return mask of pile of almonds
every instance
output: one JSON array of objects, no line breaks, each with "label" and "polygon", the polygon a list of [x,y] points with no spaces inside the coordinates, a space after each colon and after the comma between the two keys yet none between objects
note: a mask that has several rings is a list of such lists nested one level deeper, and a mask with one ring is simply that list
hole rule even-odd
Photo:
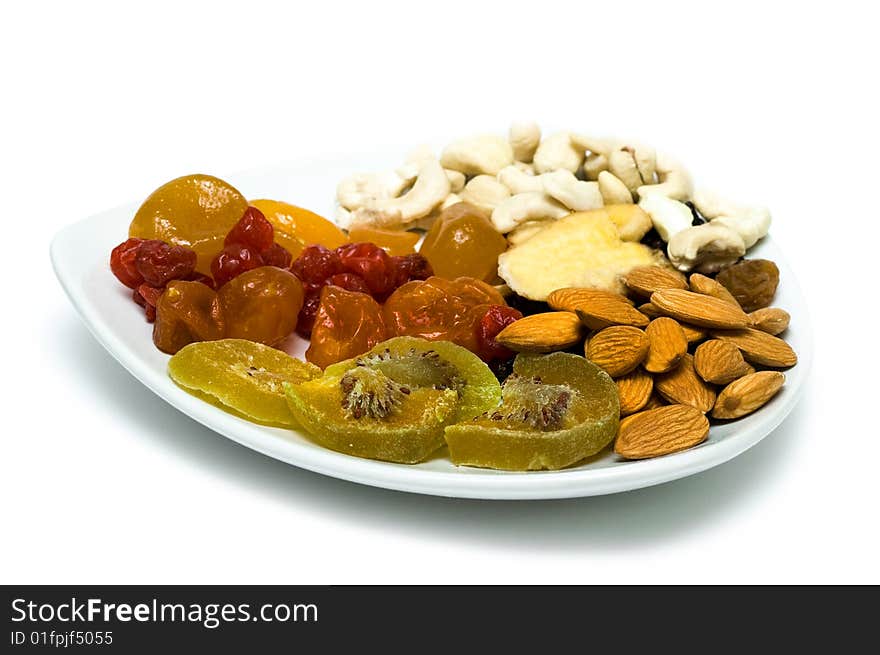
[{"label": "pile of almonds", "polygon": [[614,448],[616,453],[628,459],[652,458],[693,447],[708,438],[710,424],[706,414],[717,420],[738,419],[762,407],[780,390],[786,377],[780,370],[797,364],[796,352],[778,335],[787,329],[790,317],[783,309],[764,307],[747,314],[733,295],[720,282],[695,272],[689,279],[677,271],[653,266],[632,269],[623,280],[632,297],[646,302],[637,307],[629,297],[598,289],[568,288],[553,291],[547,302],[554,311],[530,315],[507,326],[495,339],[514,351],[545,352],[568,349],[584,341],[585,356],[617,381],[622,419]]}]

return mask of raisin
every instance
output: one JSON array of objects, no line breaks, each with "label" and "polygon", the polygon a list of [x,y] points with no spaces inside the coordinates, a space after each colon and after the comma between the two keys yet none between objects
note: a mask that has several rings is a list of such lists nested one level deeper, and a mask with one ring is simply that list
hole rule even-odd
[{"label": "raisin", "polygon": [[721,271],[717,276],[716,280],[724,286],[736,299],[747,313],[769,306],[772,301],[779,283],[779,270],[775,263],[768,260],[756,259],[754,260],[744,260]]},{"label": "raisin", "polygon": [[477,336],[477,353],[484,361],[503,360],[511,358],[516,354],[497,342],[495,338],[506,326],[523,317],[522,313],[518,310],[505,305],[490,305],[476,326]]},{"label": "raisin", "polygon": [[224,247],[222,251],[214,258],[211,264],[211,272],[217,287],[221,287],[230,280],[245,272],[264,265],[262,258],[258,252],[249,246],[241,244],[231,244]]},{"label": "raisin", "polygon": [[138,248],[145,240],[136,238],[130,238],[117,246],[111,251],[110,266],[113,273],[121,283],[130,288],[135,289],[144,282],[143,276],[138,271],[135,264]]},{"label": "raisin", "polygon": [[135,267],[147,284],[154,287],[164,287],[168,282],[178,279],[185,279],[194,272],[197,258],[196,253],[191,249],[185,246],[173,246],[159,240],[148,240],[141,243],[137,250],[135,261]]},{"label": "raisin", "polygon": [[310,283],[321,284],[328,278],[338,273],[345,272],[338,254],[334,251],[316,244],[305,247],[291,266],[291,270],[305,284]]},{"label": "raisin", "polygon": [[249,205],[242,217],[231,229],[227,234],[224,241],[224,245],[240,244],[249,246],[258,252],[267,251],[274,243],[274,227],[265,217],[259,209]]}]

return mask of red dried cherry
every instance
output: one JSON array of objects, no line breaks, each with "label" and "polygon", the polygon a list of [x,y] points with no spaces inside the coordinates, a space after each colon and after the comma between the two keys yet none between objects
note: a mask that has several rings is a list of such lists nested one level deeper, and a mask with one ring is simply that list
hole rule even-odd
[{"label": "red dried cherry", "polygon": [[305,294],[303,305],[298,316],[296,331],[302,338],[310,339],[320,304],[320,298],[321,286],[316,289],[310,290]]},{"label": "red dried cherry", "polygon": [[114,274],[121,283],[130,288],[135,289],[144,281],[142,276],[137,270],[135,263],[138,248],[145,240],[137,238],[130,238],[125,241],[114,248],[111,253],[110,262],[111,269]]},{"label": "red dried cherry", "polygon": [[148,240],[141,243],[137,250],[135,261],[135,267],[147,284],[154,287],[163,287],[172,280],[187,278],[195,269],[197,257],[196,252],[185,246],[173,245],[157,240]]},{"label": "red dried cherry", "polygon": [[309,283],[322,285],[326,279],[338,273],[344,272],[343,266],[337,253],[322,246],[316,244],[305,247],[291,266],[291,270],[305,284]]},{"label": "red dried cherry", "polygon": [[341,273],[330,277],[326,281],[326,285],[334,285],[353,292],[359,292],[367,294],[371,293],[369,288],[363,278],[358,275],[351,273]]},{"label": "red dried cherry", "polygon": [[383,248],[371,243],[353,243],[342,245],[336,249],[343,266],[346,271],[356,274],[363,278],[373,295],[381,297],[386,295],[395,289],[396,271],[391,258]]},{"label": "red dried cherry", "polygon": [[432,267],[428,260],[422,255],[418,253],[413,253],[402,256],[396,256],[392,257],[392,264],[396,270],[396,276],[395,289],[412,280],[426,280],[434,274]]},{"label": "red dried cherry", "polygon": [[221,252],[214,258],[211,264],[211,272],[218,289],[228,281],[245,272],[264,265],[260,253],[247,245],[239,244],[225,245]]},{"label": "red dried cherry", "polygon": [[286,269],[290,267],[292,257],[289,251],[277,243],[273,243],[271,247],[260,253],[265,265]]},{"label": "red dried cherry", "polygon": [[508,325],[519,319],[524,315],[518,310],[505,305],[490,305],[476,326],[478,354],[484,361],[503,360],[510,358],[515,354],[504,346],[495,341],[495,337]]},{"label": "red dried cherry", "polygon": [[262,252],[270,249],[274,242],[274,227],[256,207],[249,206],[245,211],[242,217],[227,234],[224,241],[224,245],[240,244],[248,246],[258,252]]}]

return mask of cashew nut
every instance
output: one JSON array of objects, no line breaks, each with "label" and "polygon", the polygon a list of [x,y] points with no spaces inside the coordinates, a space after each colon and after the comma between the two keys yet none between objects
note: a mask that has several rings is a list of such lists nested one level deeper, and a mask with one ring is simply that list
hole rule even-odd
[{"label": "cashew nut", "polygon": [[455,170],[469,176],[484,174],[495,175],[503,168],[514,162],[513,150],[509,142],[502,137],[493,135],[483,135],[458,140],[449,145],[443,150],[440,160],[444,168]]},{"label": "cashew nut", "polygon": [[551,197],[569,209],[575,211],[583,211],[603,207],[603,198],[600,192],[598,182],[590,182],[578,180],[572,172],[561,169],[537,176],[543,184],[544,191]]},{"label": "cashew nut", "polygon": [[685,272],[695,270],[705,273],[713,273],[733,263],[745,254],[746,248],[742,238],[730,228],[712,222],[688,228],[677,233],[669,240],[667,251],[669,259],[678,270]]},{"label": "cashew nut", "polygon": [[509,189],[511,194],[515,194],[533,191],[539,191],[543,190],[543,185],[539,176],[525,172],[515,165],[504,167],[497,175],[498,181]]},{"label": "cashew nut", "polygon": [[460,195],[462,200],[468,202],[488,217],[496,207],[511,196],[510,190],[490,175],[479,175],[469,181]]},{"label": "cashew nut", "polygon": [[652,221],[649,215],[637,205],[630,203],[628,204],[618,204],[606,205],[604,210],[617,228],[622,241],[639,242],[652,227]]},{"label": "cashew nut", "polygon": [[569,133],[564,132],[554,134],[542,140],[535,153],[533,160],[536,172],[541,173],[549,172],[559,169],[566,169],[573,173],[579,169],[585,158],[584,150],[578,148],[573,144]]},{"label": "cashew nut", "polygon": [[361,173],[352,175],[344,179],[338,184],[336,193],[339,204],[346,209],[354,210],[376,201],[397,197],[410,182],[393,171],[385,171],[376,173]]},{"label": "cashew nut", "polygon": [[448,180],[449,180],[451,193],[455,194],[460,192],[465,187],[466,179],[465,175],[461,172],[449,169],[444,169]]},{"label": "cashew nut", "polygon": [[608,170],[608,161],[606,156],[603,154],[592,153],[587,156],[583,165],[584,174],[587,180],[598,180],[601,172]]},{"label": "cashew nut", "polygon": [[631,192],[635,192],[643,183],[634,156],[630,151],[621,149],[611,151],[607,156],[609,171],[622,181]]},{"label": "cashew nut", "polygon": [[532,176],[536,174],[534,166],[532,163],[530,163],[519,161],[515,161],[513,164],[514,167],[528,175]]},{"label": "cashew nut", "polygon": [[651,218],[654,227],[664,241],[668,242],[676,234],[692,226],[693,216],[689,207],[682,203],[659,194],[650,194],[640,199],[638,204]]},{"label": "cashew nut", "polygon": [[445,172],[439,161],[432,159],[424,163],[412,188],[402,196],[394,198],[376,198],[364,206],[355,209],[352,213],[352,224],[367,224],[379,226],[406,224],[430,214],[433,209],[443,202],[450,193],[450,184]]},{"label": "cashew nut", "polygon": [[744,206],[733,203],[713,193],[703,189],[698,189],[694,194],[694,204],[703,216],[710,220],[711,224],[719,224],[731,228],[742,237],[746,248],[750,248],[768,233],[771,222],[771,216],[768,209],[760,206]]},{"label": "cashew nut", "polygon": [[588,151],[594,155],[602,155],[606,156],[613,150],[619,148],[619,142],[614,140],[586,135],[578,133],[572,133],[570,136],[571,140],[575,147],[581,150]]},{"label": "cashew nut", "polygon": [[630,191],[622,181],[609,171],[603,170],[598,175],[598,182],[599,190],[606,205],[619,204],[633,204],[633,198]]},{"label": "cashew nut", "polygon": [[693,184],[690,174],[681,164],[659,152],[656,156],[656,172],[659,183],[640,186],[637,190],[638,196],[642,198],[648,195],[661,195],[674,200],[684,201],[689,199],[693,193]]},{"label": "cashew nut", "polygon": [[537,123],[533,122],[519,122],[512,124],[509,130],[508,139],[512,148],[515,160],[523,162],[531,162],[541,139],[541,130]]},{"label": "cashew nut", "polygon": [[497,231],[503,234],[509,232],[518,225],[528,220],[557,219],[570,214],[569,210],[543,192],[527,192],[512,196],[497,206],[492,212],[491,220]]}]

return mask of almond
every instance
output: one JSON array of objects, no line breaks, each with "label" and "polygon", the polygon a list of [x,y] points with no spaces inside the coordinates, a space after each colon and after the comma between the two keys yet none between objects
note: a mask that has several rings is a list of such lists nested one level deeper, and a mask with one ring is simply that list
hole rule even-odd
[{"label": "almond", "polygon": [[664,373],[677,366],[688,348],[688,342],[684,331],[678,322],[668,317],[662,317],[652,320],[645,330],[650,342],[649,352],[644,363],[645,370],[652,373]]},{"label": "almond", "polygon": [[578,343],[583,338],[583,327],[576,314],[569,312],[548,312],[528,316],[511,323],[500,332],[495,338],[497,342],[517,352],[549,352],[565,349]]},{"label": "almond", "polygon": [[699,273],[695,273],[690,276],[690,289],[694,292],[713,297],[730,303],[741,309],[739,303],[729,290],[720,283],[713,279]]},{"label": "almond", "polygon": [[644,409],[652,397],[653,383],[653,377],[638,367],[630,373],[615,380],[617,385],[620,404],[620,416],[626,416]]},{"label": "almond", "polygon": [[563,288],[551,292],[547,298],[547,302],[552,309],[566,311],[574,311],[583,303],[595,302],[598,300],[604,300],[610,302],[620,302],[632,306],[634,303],[624,296],[616,293],[600,289],[584,288]]},{"label": "almond", "polygon": [[705,339],[708,335],[708,331],[704,328],[691,325],[684,323],[680,323],[689,344],[699,342]]},{"label": "almond", "polygon": [[688,285],[685,276],[677,271],[657,266],[641,266],[633,269],[622,278],[625,284],[631,291],[648,298],[654,291],[665,289],[687,289]]},{"label": "almond", "polygon": [[613,378],[623,376],[635,369],[647,357],[649,346],[649,339],[645,332],[635,327],[629,326],[612,326],[602,330],[591,336],[585,350],[586,357],[595,364],[606,371]]},{"label": "almond", "polygon": [[793,366],[797,363],[797,355],[787,343],[778,337],[756,329],[747,328],[738,330],[720,330],[712,331],[713,337],[732,343],[739,348],[746,360],[753,364],[777,368],[785,368]]},{"label": "almond", "polygon": [[745,361],[739,349],[732,343],[716,339],[712,339],[699,345],[694,354],[694,364],[696,372],[705,381],[714,384],[725,385],[740,377],[754,372],[753,368]]},{"label": "almond", "polygon": [[748,327],[751,323],[749,316],[738,307],[719,299],[690,291],[678,289],[668,289],[653,293],[651,297],[651,303],[657,307],[663,314],[694,325],[703,327],[729,329]]},{"label": "almond", "polygon": [[666,406],[669,404],[655,392],[652,393],[647,403],[643,409],[643,411],[654,409],[660,407]]},{"label": "almond", "polygon": [[659,317],[663,315],[657,307],[652,304],[653,303],[648,302],[643,304],[638,307],[638,310],[650,318],[655,318]]},{"label": "almond", "polygon": [[617,301],[611,301],[603,299],[596,299],[591,301],[580,303],[575,310],[581,321],[592,330],[599,330],[612,325],[623,325],[639,327],[645,327],[649,322],[649,318],[630,305]]},{"label": "almond", "polygon": [[767,403],[783,386],[785,379],[785,375],[777,371],[762,371],[742,377],[726,386],[719,395],[712,412],[712,417],[720,419],[734,419],[742,417],[758,409]]},{"label": "almond", "polygon": [[685,353],[680,364],[670,372],[655,376],[655,390],[670,403],[688,405],[693,407],[705,413],[712,409],[716,399],[716,392],[701,378],[697,374],[694,367],[693,356]]},{"label": "almond", "polygon": [[785,310],[778,308],[763,308],[751,312],[749,315],[752,320],[754,328],[775,336],[786,330],[789,326],[790,320],[790,314]]},{"label": "almond", "polygon": [[706,417],[698,410],[690,406],[675,404],[633,414],[621,421],[614,449],[617,454],[628,459],[644,459],[668,454],[691,448],[707,439],[709,432],[709,423]]}]

